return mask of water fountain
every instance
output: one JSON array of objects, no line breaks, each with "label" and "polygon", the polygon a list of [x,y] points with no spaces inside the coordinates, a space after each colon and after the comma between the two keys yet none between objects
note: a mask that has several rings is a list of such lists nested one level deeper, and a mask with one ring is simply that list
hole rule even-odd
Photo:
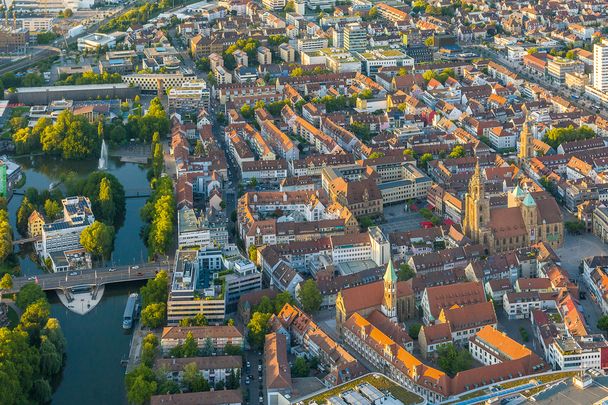
[{"label": "water fountain", "polygon": [[107,165],[108,155],[107,146],[104,139],[102,142],[101,151],[99,160],[98,165],[98,169],[101,170],[105,170],[107,169]]}]

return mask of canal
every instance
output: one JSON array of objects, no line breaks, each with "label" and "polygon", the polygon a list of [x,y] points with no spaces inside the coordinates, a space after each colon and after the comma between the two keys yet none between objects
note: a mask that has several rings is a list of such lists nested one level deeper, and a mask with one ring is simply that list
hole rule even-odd
[{"label": "canal", "polygon": [[[107,286],[102,301],[90,312],[83,316],[70,312],[59,301],[54,292],[48,293],[52,316],[58,318],[67,341],[67,358],[63,373],[57,384],[52,403],[61,405],[74,403],[91,404],[110,404],[115,405],[126,404],[124,385],[124,369],[120,362],[128,356],[131,334],[122,330],[122,316],[128,295],[140,288],[141,282],[120,285]],[[23,189],[34,187],[40,190],[48,189],[49,183],[58,182],[68,171],[73,171],[80,176],[85,176],[97,169],[97,160],[69,162],[58,159],[40,156],[33,159],[29,158],[16,159],[26,176],[26,183]],[[126,215],[124,223],[117,232],[112,259],[113,263],[122,265],[141,262],[147,257],[147,250],[139,236],[142,223],[139,213],[141,207],[145,204],[146,198],[128,198],[126,202]],[[122,163],[115,158],[109,158],[108,171],[117,177],[127,193],[131,190],[140,191],[148,186],[145,167],[131,163]],[[18,253],[22,274],[32,276],[44,272],[33,259],[30,246]],[[16,213],[24,196],[15,195],[9,203],[8,210],[12,226],[16,236]]]}]

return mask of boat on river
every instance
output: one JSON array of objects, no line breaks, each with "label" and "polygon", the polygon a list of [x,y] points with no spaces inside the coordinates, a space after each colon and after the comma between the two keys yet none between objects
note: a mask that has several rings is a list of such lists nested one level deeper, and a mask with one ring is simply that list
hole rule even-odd
[{"label": "boat on river", "polygon": [[138,293],[133,293],[129,295],[126,305],[123,317],[123,329],[130,329],[133,325],[133,321],[136,315],[136,307],[138,303],[139,297]]}]

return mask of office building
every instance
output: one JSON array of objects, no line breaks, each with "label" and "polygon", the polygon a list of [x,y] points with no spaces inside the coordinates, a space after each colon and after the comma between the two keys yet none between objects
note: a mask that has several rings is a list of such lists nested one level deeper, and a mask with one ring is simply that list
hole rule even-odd
[{"label": "office building", "polygon": [[367,34],[364,28],[360,24],[356,23],[352,23],[347,25],[344,29],[344,48],[348,51],[364,51],[367,47]]}]

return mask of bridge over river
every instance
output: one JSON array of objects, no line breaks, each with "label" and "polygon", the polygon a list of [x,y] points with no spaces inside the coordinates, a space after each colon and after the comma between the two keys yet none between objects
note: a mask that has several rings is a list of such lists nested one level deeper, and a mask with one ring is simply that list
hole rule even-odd
[{"label": "bridge over river", "polygon": [[106,267],[83,270],[77,270],[57,273],[41,274],[34,277],[13,277],[13,288],[3,293],[17,293],[26,283],[36,282],[44,291],[57,290],[64,290],[76,287],[83,287],[88,286],[92,287],[111,284],[141,280],[145,280],[154,278],[161,268],[166,268],[166,264],[162,267],[160,262],[153,262],[144,264],[137,266],[117,266],[112,268]]}]

